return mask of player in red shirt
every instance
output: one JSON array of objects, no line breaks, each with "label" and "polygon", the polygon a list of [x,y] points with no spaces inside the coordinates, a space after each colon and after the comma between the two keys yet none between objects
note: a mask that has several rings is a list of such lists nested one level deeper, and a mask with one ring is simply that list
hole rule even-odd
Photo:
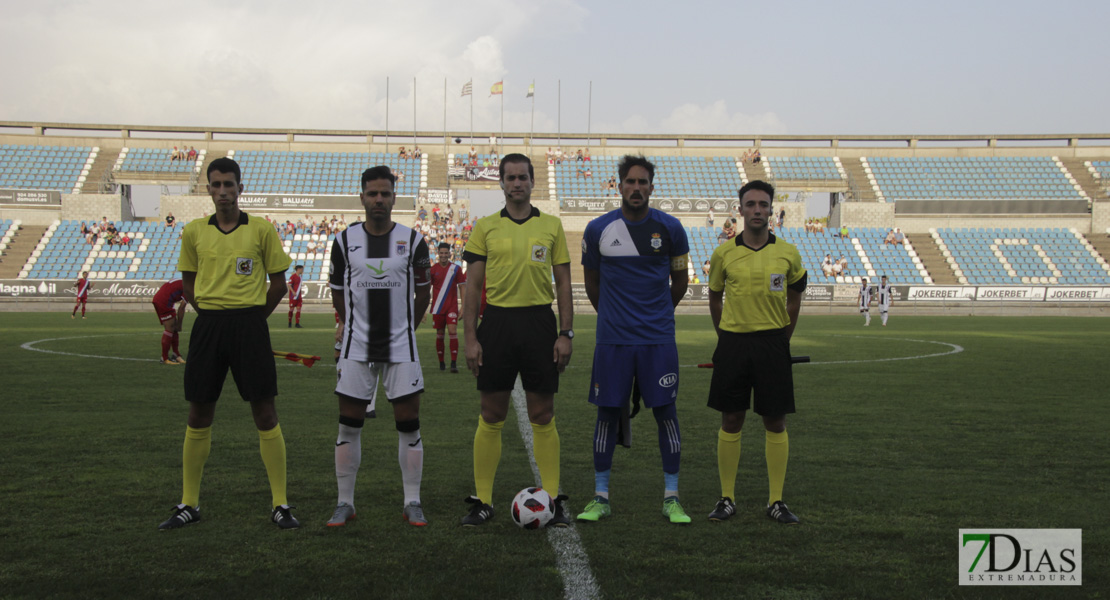
[{"label": "player in red shirt", "polygon": [[438,262],[432,266],[432,301],[429,311],[433,316],[433,326],[436,331],[436,348],[441,372],[445,370],[444,353],[445,328],[449,338],[451,363],[450,367],[451,373],[458,373],[457,362],[458,349],[457,324],[460,312],[458,288],[466,283],[466,275],[458,265],[450,262],[451,245],[445,242],[438,245]]},{"label": "player in red shirt", "polygon": [[300,322],[303,299],[302,275],[304,269],[303,265],[297,265],[294,269],[294,273],[290,278],[288,283],[289,295],[289,311],[288,315],[289,327],[293,327],[294,323],[294,309],[296,312],[296,328],[302,328]]},{"label": "player in red shirt", "polygon": [[93,285],[89,277],[88,271],[83,271],[79,279],[76,284],[77,293],[75,306],[71,315],[71,319],[75,319],[77,309],[80,305],[82,316],[85,320],[86,306],[89,291]]},{"label": "player in red shirt", "polygon": [[[161,363],[169,365],[186,363],[179,350],[179,334],[182,329],[186,306],[186,301],[184,297],[182,278],[175,278],[162,285],[153,297],[152,302],[160,322],[163,326],[164,330],[161,340]],[[173,355],[169,354],[172,346]]]}]

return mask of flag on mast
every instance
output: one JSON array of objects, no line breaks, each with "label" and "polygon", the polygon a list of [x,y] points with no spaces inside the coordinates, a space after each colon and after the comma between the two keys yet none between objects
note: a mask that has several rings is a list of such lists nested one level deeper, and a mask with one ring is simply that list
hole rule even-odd
[{"label": "flag on mast", "polygon": [[532,83],[533,84],[530,84],[525,98],[529,98],[534,97],[534,83]]},{"label": "flag on mast", "polygon": [[503,94],[503,80],[493,84],[490,89],[490,96],[495,95],[499,95]]},{"label": "flag on mast", "polygon": [[472,94],[472,79],[463,86],[460,97],[464,97]]}]

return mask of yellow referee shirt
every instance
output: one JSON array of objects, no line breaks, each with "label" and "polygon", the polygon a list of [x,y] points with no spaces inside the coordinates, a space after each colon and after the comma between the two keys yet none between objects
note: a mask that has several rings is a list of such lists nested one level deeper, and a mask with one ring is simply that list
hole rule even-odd
[{"label": "yellow referee shirt", "polygon": [[178,271],[197,273],[194,294],[197,305],[202,309],[225,310],[265,305],[270,273],[283,273],[290,267],[291,259],[283,250],[281,241],[273,225],[264,219],[241,212],[238,224],[232,231],[225,233],[218,228],[215,214],[208,219],[195,219],[183,228]]},{"label": "yellow referee shirt", "polygon": [[756,251],[743,244],[741,234],[715,248],[710,260],[709,287],[714,292],[724,292],[720,329],[736,333],[745,333],[779,329],[789,326],[790,322],[786,307],[788,287],[804,289],[805,270],[802,266],[800,254],[795,246],[770,234],[767,244]]},{"label": "yellow referee shirt", "polygon": [[485,274],[488,304],[500,308],[550,305],[554,299],[551,268],[555,265],[568,264],[570,260],[562,223],[557,217],[542,213],[534,206],[529,217],[520,223],[511,219],[506,209],[478,220],[472,231],[465,249],[464,258],[467,262],[486,261]]}]

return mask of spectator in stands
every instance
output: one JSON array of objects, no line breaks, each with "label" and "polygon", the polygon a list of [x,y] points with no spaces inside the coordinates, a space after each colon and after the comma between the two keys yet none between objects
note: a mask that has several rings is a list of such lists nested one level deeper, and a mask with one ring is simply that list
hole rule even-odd
[{"label": "spectator in stands", "polygon": [[729,235],[729,239],[731,239],[737,235],[739,231],[739,226],[736,218],[731,218],[728,222],[730,226],[728,230]]},{"label": "spectator in stands", "polygon": [[838,262],[840,268],[839,271],[840,274],[847,275],[848,273],[848,261],[844,255],[840,255]]},{"label": "spectator in stands", "polygon": [[889,229],[884,239],[884,244],[895,244],[895,234],[893,229]]},{"label": "spectator in stands", "polygon": [[396,177],[398,182],[403,182],[405,179],[405,175],[404,171],[400,170],[399,169],[396,173]]},{"label": "spectator in stands", "polygon": [[584,160],[584,156],[583,151],[582,149],[578,149],[576,153],[576,161],[581,162],[585,161]]},{"label": "spectator in stands", "polygon": [[591,157],[589,149],[590,148],[586,148],[584,152],[584,160],[587,162],[591,162]]},{"label": "spectator in stands", "polygon": [[99,237],[100,230],[99,227],[95,222],[89,228],[89,232],[86,236],[86,241],[91,245],[95,245]]},{"label": "spectator in stands", "polygon": [[427,211],[425,206],[421,206],[421,207],[418,213],[418,217],[417,219],[418,221],[422,221],[426,220],[427,216]]},{"label": "spectator in stands", "polygon": [[752,164],[757,164],[761,162],[761,154],[758,147],[751,156],[751,160]]},{"label": "spectator in stands", "polygon": [[179,151],[177,146],[174,146],[171,155],[171,162],[178,160],[179,160]]},{"label": "spectator in stands", "polygon": [[781,209],[779,215],[778,214],[777,224],[780,228],[783,226],[785,218],[785,208]]},{"label": "spectator in stands", "polygon": [[821,264],[822,271],[825,276],[829,277],[833,276],[833,261],[830,254],[827,254]]},{"label": "spectator in stands", "polygon": [[187,154],[187,159],[190,161],[195,161],[198,155],[196,148],[190,146],[189,150]]},{"label": "spectator in stands", "polygon": [[121,237],[120,244],[121,247],[126,246],[129,248],[131,245],[132,240],[131,239],[127,234],[125,234]]},{"label": "spectator in stands", "polygon": [[616,195],[616,180],[614,176],[611,176],[603,186],[605,193],[604,195],[607,197],[611,195],[611,194]]},{"label": "spectator in stands", "polygon": [[176,220],[172,212],[168,212],[165,218],[165,226],[168,228],[174,228],[176,224]]},{"label": "spectator in stands", "polygon": [[840,229],[840,234],[839,234],[842,239],[848,239],[850,236],[849,230],[847,226],[842,224],[842,226]]},{"label": "spectator in stands", "polygon": [[548,147],[545,155],[548,164],[553,166],[554,162],[554,152],[552,148]]},{"label": "spectator in stands", "polygon": [[460,205],[459,216],[460,222],[465,222],[468,217],[468,206],[464,203]]},{"label": "spectator in stands", "polygon": [[710,260],[706,259],[703,263],[702,268],[703,277],[707,279],[709,274],[710,268]]},{"label": "spectator in stands", "polygon": [[895,228],[894,233],[895,231],[895,244],[904,245],[906,240],[905,241],[905,236],[900,230],[900,228]]},{"label": "spectator in stands", "polygon": [[419,159],[422,157],[422,150],[418,147],[420,146],[416,146],[413,150],[411,156],[412,158]]},{"label": "spectator in stands", "polygon": [[317,245],[315,239],[310,239],[306,247],[306,252],[310,254],[315,254],[317,249]]},{"label": "spectator in stands", "polygon": [[746,150],[741,157],[741,161],[743,165],[749,162],[751,158],[752,153],[750,150]]},{"label": "spectator in stands", "polygon": [[728,241],[730,237],[727,230],[722,228],[717,237],[717,241],[718,245],[722,244]]},{"label": "spectator in stands", "polygon": [[708,212],[706,222],[706,227],[711,228],[714,226],[714,214],[711,208]]},{"label": "spectator in stands", "polygon": [[468,155],[468,161],[471,166],[477,166],[477,153],[475,147],[471,145]]},{"label": "spectator in stands", "polygon": [[90,232],[90,230],[87,224],[83,221],[82,220],[81,225],[80,232],[82,236],[87,238],[87,237]]}]

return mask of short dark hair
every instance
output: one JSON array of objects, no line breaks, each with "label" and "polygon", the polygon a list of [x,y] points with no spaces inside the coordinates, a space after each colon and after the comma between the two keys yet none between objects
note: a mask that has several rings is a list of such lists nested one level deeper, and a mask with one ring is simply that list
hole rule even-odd
[{"label": "short dark hair", "polygon": [[655,169],[655,165],[643,156],[624,155],[618,165],[618,173],[621,183],[633,167],[638,166],[645,168],[648,172],[649,176],[649,183],[653,183]]},{"label": "short dark hair", "polygon": [[303,269],[304,267],[305,266],[299,264],[295,266],[294,267],[294,271],[298,270],[299,269]]},{"label": "short dark hair", "polygon": [[527,165],[529,176],[532,181],[535,180],[533,164],[528,156],[518,153],[510,153],[500,159],[499,177],[500,181],[504,181],[504,166],[508,163],[523,163]]},{"label": "short dark hair", "polygon": [[241,183],[241,170],[239,164],[231,158],[225,157],[221,157],[212,161],[207,168],[206,175],[210,181],[210,176],[213,171],[217,171],[223,173],[231,173],[235,175],[236,184]]},{"label": "short dark hair", "polygon": [[761,180],[752,180],[739,189],[738,197],[741,201],[746,193],[751,190],[763,191],[769,195],[773,204],[773,202],[775,195],[775,190],[773,185]]},{"label": "short dark hair", "polygon": [[390,181],[391,189],[395,186],[397,179],[388,166],[384,165],[380,165],[366,169],[361,175],[360,192],[365,189],[365,184],[371,181],[385,179]]},{"label": "short dark hair", "polygon": [[437,250],[442,249],[446,249],[450,250],[452,246],[448,243],[446,242],[442,242],[437,246]]}]

